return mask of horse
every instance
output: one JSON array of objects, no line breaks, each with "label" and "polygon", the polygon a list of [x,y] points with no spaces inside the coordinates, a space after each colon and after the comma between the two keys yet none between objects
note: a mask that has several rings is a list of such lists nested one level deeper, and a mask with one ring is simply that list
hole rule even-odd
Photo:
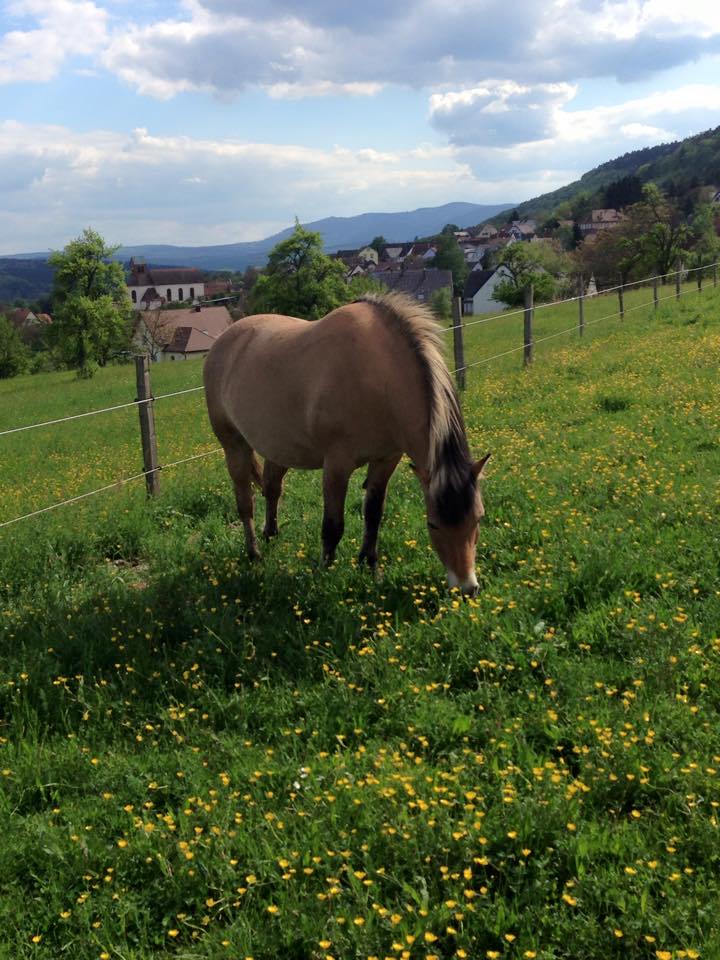
[{"label": "horse", "polygon": [[[479,588],[474,566],[479,522],[485,512],[478,484],[490,455],[472,461],[459,402],[442,352],[442,330],[429,308],[401,294],[367,295],[314,321],[273,314],[250,315],[229,326],[212,345],[203,368],[208,414],[212,428],[223,448],[250,559],[260,557],[255,530],[253,482],[266,498],[265,540],[278,534],[277,512],[285,474],[290,468],[323,470],[322,562],[330,566],[344,531],[344,505],[350,476],[356,468],[367,465],[364,501],[364,538],[358,559],[374,569],[378,559],[377,543],[389,479],[406,453],[423,489],[430,542],[446,568],[448,584],[474,596]],[[265,458],[262,472],[255,452]]]}]

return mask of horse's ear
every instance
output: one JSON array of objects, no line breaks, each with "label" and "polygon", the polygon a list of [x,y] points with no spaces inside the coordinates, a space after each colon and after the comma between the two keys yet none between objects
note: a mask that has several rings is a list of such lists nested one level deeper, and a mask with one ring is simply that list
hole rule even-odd
[{"label": "horse's ear", "polygon": [[482,458],[473,464],[471,470],[474,479],[478,480],[483,478],[486,465],[493,454],[489,452]]},{"label": "horse's ear", "polygon": [[410,469],[414,472],[421,482],[424,487],[427,487],[429,484],[429,476],[426,471],[420,469],[412,462],[409,463]]}]

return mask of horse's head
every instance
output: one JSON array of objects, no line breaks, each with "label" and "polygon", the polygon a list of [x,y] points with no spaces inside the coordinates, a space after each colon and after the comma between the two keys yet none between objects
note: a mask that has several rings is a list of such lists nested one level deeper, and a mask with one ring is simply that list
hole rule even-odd
[{"label": "horse's head", "polygon": [[459,587],[464,594],[475,596],[478,590],[478,583],[475,568],[475,561],[479,522],[484,515],[484,508],[478,482],[491,455],[487,454],[483,459],[468,465],[468,472],[462,484],[436,489],[428,479],[418,472],[422,483],[426,502],[428,531],[431,541],[439,557],[445,566],[450,587]]}]

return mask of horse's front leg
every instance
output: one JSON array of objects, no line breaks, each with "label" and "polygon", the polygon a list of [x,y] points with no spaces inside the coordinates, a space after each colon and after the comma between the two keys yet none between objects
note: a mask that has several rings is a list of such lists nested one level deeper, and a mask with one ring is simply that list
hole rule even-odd
[{"label": "horse's front leg", "polygon": [[378,558],[377,549],[378,533],[383,513],[388,482],[400,459],[400,454],[386,459],[371,461],[369,465],[365,486],[366,490],[364,501],[364,521],[365,525],[363,542],[359,556],[359,562],[367,562],[371,570],[376,567]]},{"label": "horse's front leg", "polygon": [[266,540],[278,535],[278,525],[277,521],[278,505],[282,493],[283,479],[287,468],[266,460],[263,469],[263,493],[266,500],[266,516],[263,535]]},{"label": "horse's front leg", "polygon": [[344,512],[345,500],[350,476],[355,466],[343,459],[327,456],[323,468],[323,488],[324,510],[322,526],[322,561],[325,566],[330,566],[334,560],[336,548],[342,537],[344,530]]}]

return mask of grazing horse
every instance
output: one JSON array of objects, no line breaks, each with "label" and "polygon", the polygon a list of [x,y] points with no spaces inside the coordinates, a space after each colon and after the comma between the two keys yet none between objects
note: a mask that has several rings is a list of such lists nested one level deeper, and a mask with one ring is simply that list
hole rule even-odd
[{"label": "grazing horse", "polygon": [[[358,467],[368,464],[364,503],[364,538],[359,558],[373,567],[377,564],[377,539],[389,480],[404,452],[410,457],[424,493],[430,540],[445,566],[450,586],[475,595],[478,587],[474,564],[479,521],[485,512],[477,482],[490,455],[475,463],[471,458],[458,399],[442,353],[441,330],[430,310],[404,295],[392,294],[380,296],[368,295],[313,322],[280,315],[256,315],[239,320],[222,333],[210,350],[203,370],[210,423],[224,449],[250,558],[259,557],[254,525],[253,481],[261,488],[266,500],[265,539],[277,535],[277,511],[285,473],[290,468],[323,469],[324,515],[322,525],[323,561],[330,565],[344,530],[344,506],[350,474]],[[254,452],[265,458],[262,473]]]}]

